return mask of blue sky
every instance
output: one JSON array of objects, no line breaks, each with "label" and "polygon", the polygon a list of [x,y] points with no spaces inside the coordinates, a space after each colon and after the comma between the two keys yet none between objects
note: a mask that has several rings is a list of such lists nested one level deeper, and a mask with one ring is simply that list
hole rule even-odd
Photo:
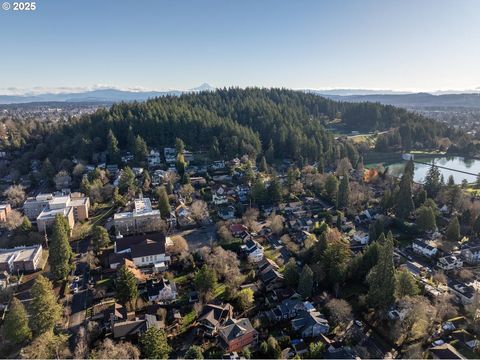
[{"label": "blue sky", "polygon": [[2,39],[0,50],[0,88],[45,89],[65,87],[88,88],[99,84],[124,88],[170,89],[189,89],[206,81],[215,86],[282,86],[292,88],[355,88],[413,90],[470,89],[480,87],[480,0],[404,0],[400,1],[378,0],[286,1],[274,0],[37,0],[37,11],[28,13],[0,10],[0,32]]}]

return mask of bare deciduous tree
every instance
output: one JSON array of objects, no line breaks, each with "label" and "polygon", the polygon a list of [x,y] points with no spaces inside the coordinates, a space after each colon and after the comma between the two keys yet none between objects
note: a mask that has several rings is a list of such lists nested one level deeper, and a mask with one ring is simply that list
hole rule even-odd
[{"label": "bare deciduous tree", "polygon": [[14,230],[19,227],[22,224],[24,216],[18,211],[14,210],[11,210],[8,215],[8,216],[5,223],[0,224],[9,230]]},{"label": "bare deciduous tree", "polygon": [[191,212],[194,219],[199,222],[202,222],[208,219],[209,215],[208,211],[208,207],[206,202],[202,200],[196,200],[192,203],[191,208]]},{"label": "bare deciduous tree", "polygon": [[335,325],[339,325],[344,327],[348,325],[348,324],[353,318],[352,308],[350,304],[346,301],[342,299],[338,299],[334,298],[327,302],[326,307],[328,311],[330,318]]},{"label": "bare deciduous tree", "polygon": [[115,343],[110,339],[107,338],[100,343],[91,353],[92,358],[97,359],[140,359],[140,350],[135,346],[129,342],[119,342]]},{"label": "bare deciduous tree", "polygon": [[13,185],[11,186],[5,190],[4,195],[5,196],[7,201],[12,207],[16,207],[22,204],[24,201],[26,197],[25,190],[24,192],[24,187],[20,185]]},{"label": "bare deciduous tree", "polygon": [[250,230],[255,231],[257,230],[258,225],[257,221],[259,213],[258,209],[252,208],[248,208],[245,212],[242,218],[242,219],[244,223]]},{"label": "bare deciduous tree", "polygon": [[280,215],[276,215],[273,213],[272,213],[269,218],[270,224],[270,229],[271,227],[273,233],[277,235],[279,235],[283,233],[284,227],[284,218]]}]

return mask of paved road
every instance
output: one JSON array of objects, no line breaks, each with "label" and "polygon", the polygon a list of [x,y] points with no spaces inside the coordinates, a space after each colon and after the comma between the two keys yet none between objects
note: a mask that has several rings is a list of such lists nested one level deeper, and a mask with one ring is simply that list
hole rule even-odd
[{"label": "paved road", "polygon": [[[79,257],[75,261],[75,275],[79,276],[80,280],[78,285],[79,291],[73,294],[70,305],[71,309],[71,313],[68,326],[69,331],[72,335],[69,340],[71,349],[73,350],[75,346],[76,336],[80,327],[84,323],[87,305],[88,296],[89,294],[88,285],[89,275],[87,263]],[[76,246],[73,247],[77,254],[83,254],[88,251],[89,239],[84,239],[77,242]]]}]

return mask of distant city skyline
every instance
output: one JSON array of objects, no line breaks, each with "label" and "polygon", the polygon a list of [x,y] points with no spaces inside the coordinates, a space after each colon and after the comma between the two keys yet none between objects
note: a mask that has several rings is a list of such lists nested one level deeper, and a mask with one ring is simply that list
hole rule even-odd
[{"label": "distant city skyline", "polygon": [[446,0],[403,1],[399,2],[374,0],[356,1],[273,0],[253,1],[192,0],[162,1],[106,0],[102,1],[86,0],[38,0],[35,12],[0,11],[0,30],[2,34],[2,54],[0,72],[0,94],[12,95],[86,91],[105,88],[148,91],[187,90],[207,83],[215,87],[239,86],[282,87],[297,89],[352,89],[413,92],[460,91],[480,91],[480,28],[478,24],[480,2],[473,0],[452,1]]}]

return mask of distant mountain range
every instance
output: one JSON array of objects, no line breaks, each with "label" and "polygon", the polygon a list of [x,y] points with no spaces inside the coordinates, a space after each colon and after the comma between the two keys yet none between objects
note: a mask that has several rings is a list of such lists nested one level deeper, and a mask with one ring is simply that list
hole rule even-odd
[{"label": "distant mountain range", "polygon": [[308,91],[334,100],[352,102],[376,102],[387,105],[392,105],[407,108],[480,108],[480,93],[433,94],[427,93],[405,93],[359,94],[348,94],[346,90],[342,93],[318,90],[310,90]]},{"label": "distant mountain range", "polygon": [[[412,93],[389,90],[341,89],[325,90],[312,90],[306,89],[302,91],[323,96],[335,100],[351,102],[375,102],[407,108],[456,108],[480,108],[480,87],[470,93],[460,92],[441,91],[430,93]],[[204,82],[201,86],[186,90],[148,91],[129,91],[110,88],[79,92],[46,93],[31,95],[0,95],[0,104],[16,104],[42,102],[90,102],[111,103],[123,101],[144,101],[150,98],[166,96],[178,96],[187,92],[212,91],[216,88]]]},{"label": "distant mountain range", "polygon": [[129,91],[114,89],[103,89],[80,92],[50,93],[31,95],[0,95],[0,104],[16,104],[38,102],[99,102],[106,103],[124,101],[144,101],[150,98],[165,96],[178,96],[183,93],[190,92],[211,91],[216,89],[205,82],[198,87],[187,90],[150,91]]}]

